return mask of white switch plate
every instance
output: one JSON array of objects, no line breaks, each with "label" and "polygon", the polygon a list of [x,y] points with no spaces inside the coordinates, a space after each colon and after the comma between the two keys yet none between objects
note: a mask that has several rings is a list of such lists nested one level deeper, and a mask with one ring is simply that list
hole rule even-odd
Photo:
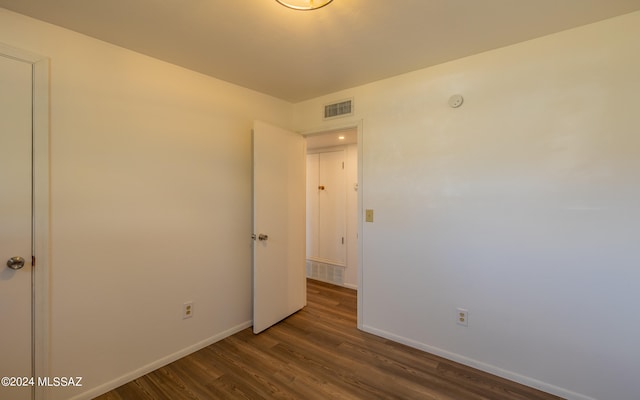
[{"label": "white switch plate", "polygon": [[373,209],[366,209],[365,212],[365,222],[374,222],[374,213]]}]

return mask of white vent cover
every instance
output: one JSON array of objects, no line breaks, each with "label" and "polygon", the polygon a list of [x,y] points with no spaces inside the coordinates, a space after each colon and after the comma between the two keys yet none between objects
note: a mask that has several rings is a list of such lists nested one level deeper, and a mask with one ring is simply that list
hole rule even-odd
[{"label": "white vent cover", "polygon": [[318,280],[338,285],[344,286],[344,281],[345,267],[310,260],[306,260],[307,278]]},{"label": "white vent cover", "polygon": [[333,104],[328,104],[324,106],[324,119],[329,119],[334,118],[341,117],[353,114],[353,99],[344,100]]}]

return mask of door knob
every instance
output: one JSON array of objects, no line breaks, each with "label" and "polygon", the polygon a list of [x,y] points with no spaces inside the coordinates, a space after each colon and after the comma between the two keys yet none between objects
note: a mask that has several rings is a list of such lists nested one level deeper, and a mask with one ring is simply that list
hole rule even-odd
[{"label": "door knob", "polygon": [[8,260],[6,266],[14,270],[18,270],[24,267],[25,261],[25,259],[21,257],[13,257]]},{"label": "door knob", "polygon": [[264,234],[259,234],[258,236],[258,240],[263,241],[267,241],[268,239],[268,235]]}]

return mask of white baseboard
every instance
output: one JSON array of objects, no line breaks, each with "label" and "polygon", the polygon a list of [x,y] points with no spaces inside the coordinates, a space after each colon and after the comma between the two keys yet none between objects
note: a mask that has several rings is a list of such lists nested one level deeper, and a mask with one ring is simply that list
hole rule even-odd
[{"label": "white baseboard", "polygon": [[[591,397],[586,396],[528,377],[509,371],[469,358],[409,339],[363,324],[362,330],[369,333],[442,357],[521,384],[541,390],[545,392],[571,400],[598,400]],[[211,337],[190,346],[130,372],[116,379],[73,397],[71,400],[90,400],[179,359],[252,326],[252,321],[247,321]]]},{"label": "white baseboard", "polygon": [[442,357],[506,379],[570,400],[598,400],[593,398],[577,393],[513,372],[454,353],[448,351],[396,335],[367,325],[363,325],[362,330],[369,333]]},{"label": "white baseboard", "polygon": [[177,360],[245,329],[253,325],[253,322],[250,320],[190,346],[130,372],[116,379],[82,393],[72,398],[71,400],[89,400],[108,392],[129,382]]},{"label": "white baseboard", "polygon": [[358,290],[358,286],[353,284],[345,283],[342,285],[347,288],[352,289],[357,291]]}]

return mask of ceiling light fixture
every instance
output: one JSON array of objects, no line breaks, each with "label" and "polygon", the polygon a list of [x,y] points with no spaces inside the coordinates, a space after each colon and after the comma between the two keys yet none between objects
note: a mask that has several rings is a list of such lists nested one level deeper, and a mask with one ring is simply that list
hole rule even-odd
[{"label": "ceiling light fixture", "polygon": [[318,9],[327,5],[334,0],[275,0],[284,6],[295,10],[299,10],[306,11]]}]

